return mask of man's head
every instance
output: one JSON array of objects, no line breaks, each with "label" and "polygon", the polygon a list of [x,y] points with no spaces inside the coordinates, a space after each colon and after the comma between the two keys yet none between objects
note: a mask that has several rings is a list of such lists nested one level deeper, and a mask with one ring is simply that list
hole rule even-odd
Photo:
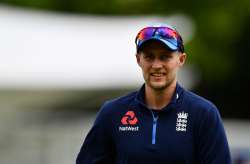
[{"label": "man's head", "polygon": [[147,27],[142,29],[138,34],[136,38],[137,55],[136,56],[138,65],[141,67],[145,81],[146,85],[151,88],[157,90],[162,90],[166,88],[175,82],[176,82],[176,75],[179,68],[185,63],[186,55],[184,52],[184,48],[181,36],[179,34],[176,30],[168,26],[161,26],[159,27]]}]

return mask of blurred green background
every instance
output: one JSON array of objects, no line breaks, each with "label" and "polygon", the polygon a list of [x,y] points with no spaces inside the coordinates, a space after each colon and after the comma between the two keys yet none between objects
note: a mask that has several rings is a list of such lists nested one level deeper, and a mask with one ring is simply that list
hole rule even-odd
[{"label": "blurred green background", "polygon": [[[190,17],[195,25],[195,32],[193,37],[185,46],[185,50],[188,55],[187,65],[195,65],[196,72],[199,72],[199,79],[192,89],[193,91],[215,103],[218,107],[223,119],[226,123],[226,129],[230,139],[230,143],[240,143],[241,147],[234,144],[230,145],[235,158],[234,163],[239,163],[245,159],[250,159],[250,148],[247,146],[242,146],[249,136],[249,128],[250,111],[248,103],[250,88],[250,67],[248,61],[250,57],[249,53],[250,49],[250,0],[244,0],[239,1],[231,0],[227,0],[180,1],[158,0],[91,0],[93,1],[79,0],[1,0],[0,5],[20,8],[24,10],[42,11],[43,12],[65,14],[79,17],[88,15],[105,17],[124,16],[128,17],[141,16],[142,18],[148,16],[166,16],[177,14],[181,14]],[[18,160],[21,163],[37,163],[48,164],[60,161],[60,163],[72,163],[81,145],[82,141],[93,121],[94,117],[100,106],[105,100],[126,94],[130,91],[135,89],[135,87],[119,88],[83,89],[22,89],[0,88],[0,106],[2,110],[0,118],[0,130],[1,134],[0,141],[1,163],[12,163]],[[18,159],[10,159],[9,154],[14,151],[11,156]],[[86,130],[81,131],[84,125]]]}]

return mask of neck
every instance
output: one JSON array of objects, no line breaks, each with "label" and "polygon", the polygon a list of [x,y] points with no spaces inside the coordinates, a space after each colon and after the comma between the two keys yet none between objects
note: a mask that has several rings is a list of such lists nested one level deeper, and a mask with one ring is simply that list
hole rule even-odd
[{"label": "neck", "polygon": [[152,88],[146,84],[145,87],[145,99],[146,103],[150,109],[160,110],[169,104],[172,98],[172,97],[175,92],[177,82],[175,81],[174,80],[171,84],[164,89],[160,90],[157,90]]}]

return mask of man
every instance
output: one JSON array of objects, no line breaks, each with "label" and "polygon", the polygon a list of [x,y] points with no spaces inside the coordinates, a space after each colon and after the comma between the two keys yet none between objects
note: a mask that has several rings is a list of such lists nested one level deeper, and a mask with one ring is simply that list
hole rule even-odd
[{"label": "man", "polygon": [[228,144],[225,133],[219,113],[216,107],[209,101],[182,88],[177,82],[176,74],[183,65],[187,56],[184,52],[184,48],[182,39],[179,33],[173,28],[169,26],[160,26],[156,27],[145,27],[137,34],[136,41],[137,52],[136,56],[137,62],[142,71],[145,83],[138,91],[131,93],[126,96],[118,98],[114,100],[108,101],[103,105],[98,115],[92,128],[88,134],[78,155],[76,162],[78,164],[230,164],[231,162]]}]

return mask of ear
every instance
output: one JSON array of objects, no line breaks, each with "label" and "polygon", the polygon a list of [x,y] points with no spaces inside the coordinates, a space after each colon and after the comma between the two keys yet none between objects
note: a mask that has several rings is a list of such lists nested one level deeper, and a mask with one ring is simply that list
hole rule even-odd
[{"label": "ear", "polygon": [[183,66],[186,60],[186,55],[187,57],[186,53],[180,53],[179,56],[179,65],[182,66]]},{"label": "ear", "polygon": [[137,53],[136,56],[137,63],[141,68],[141,58],[140,60],[141,54]]}]

